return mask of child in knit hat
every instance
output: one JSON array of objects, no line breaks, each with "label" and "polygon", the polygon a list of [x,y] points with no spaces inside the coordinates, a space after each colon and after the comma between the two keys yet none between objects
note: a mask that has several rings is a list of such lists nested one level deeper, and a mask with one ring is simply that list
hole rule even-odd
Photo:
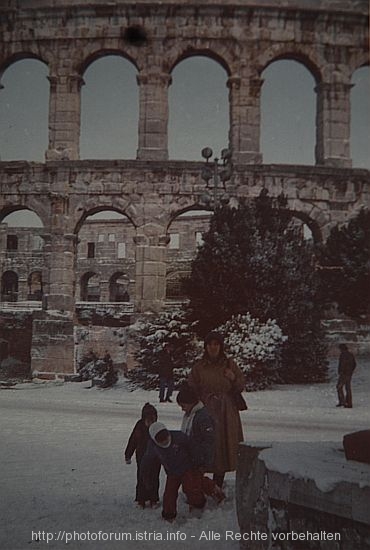
[{"label": "child in knit hat", "polygon": [[151,480],[153,464],[156,460],[160,460],[166,472],[167,476],[165,489],[163,497],[163,503],[162,518],[168,521],[173,521],[177,513],[177,501],[179,489],[181,485],[186,496],[190,508],[201,509],[205,506],[206,500],[201,485],[199,477],[194,470],[191,453],[191,443],[188,437],[181,431],[168,430],[165,425],[160,422],[155,422],[149,427],[150,440],[148,444],[146,452],[142,460],[142,474],[144,480]]},{"label": "child in knit hat", "polygon": [[141,417],[136,423],[130,436],[124,453],[126,464],[131,464],[131,459],[134,453],[136,454],[137,472],[137,480],[135,500],[141,508],[145,508],[145,504],[149,501],[151,508],[159,503],[159,474],[161,465],[159,461],[153,461],[153,466],[151,474],[150,484],[144,483],[141,476],[140,467],[143,456],[146,450],[149,437],[149,428],[153,423],[157,421],[157,411],[155,407],[147,402],[143,407]]}]

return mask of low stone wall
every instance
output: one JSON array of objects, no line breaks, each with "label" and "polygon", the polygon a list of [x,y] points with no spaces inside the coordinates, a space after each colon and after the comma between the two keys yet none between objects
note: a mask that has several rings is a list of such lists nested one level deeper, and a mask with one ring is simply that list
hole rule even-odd
[{"label": "low stone wall", "polygon": [[296,443],[288,443],[276,444],[247,443],[240,446],[236,485],[237,514],[242,538],[241,547],[250,550],[361,550],[370,549],[370,465],[345,460],[344,451],[336,444],[324,442]]},{"label": "low stone wall", "polygon": [[347,344],[350,350],[357,356],[370,357],[370,319],[369,317],[361,321],[357,321],[343,317],[341,318],[337,318],[327,319],[323,321],[323,326],[326,332],[328,347],[328,357],[337,357],[339,353],[338,348],[338,343],[343,343]]},{"label": "low stone wall", "polygon": [[32,330],[32,312],[28,311],[6,311],[2,310],[0,313],[0,379],[27,378],[31,375],[31,352]]}]

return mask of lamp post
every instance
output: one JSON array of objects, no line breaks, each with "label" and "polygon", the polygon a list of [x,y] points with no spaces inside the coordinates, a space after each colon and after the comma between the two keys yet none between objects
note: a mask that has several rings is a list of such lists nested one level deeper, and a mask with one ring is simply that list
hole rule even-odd
[{"label": "lamp post", "polygon": [[[206,183],[206,192],[200,197],[200,201],[207,206],[212,205],[213,209],[217,208],[220,203],[226,204],[228,202],[229,198],[226,193],[226,189],[225,182],[231,179],[232,172],[231,167],[231,152],[228,148],[221,151],[221,158],[222,164],[219,164],[219,158],[215,157],[212,162],[210,162],[213,152],[210,146],[202,149],[201,153],[206,162],[201,171],[201,177]],[[221,197],[219,191],[220,180],[224,191]],[[210,192],[211,189],[213,192],[213,198]],[[209,184],[212,179],[212,185]]]}]

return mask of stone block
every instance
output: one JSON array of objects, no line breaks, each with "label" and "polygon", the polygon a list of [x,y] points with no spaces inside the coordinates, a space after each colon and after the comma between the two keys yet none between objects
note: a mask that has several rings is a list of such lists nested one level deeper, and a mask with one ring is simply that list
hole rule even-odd
[{"label": "stone block", "polygon": [[58,319],[53,319],[49,316],[45,314],[43,319],[35,319],[34,323],[33,332],[31,354],[31,369],[33,373],[43,372],[50,373],[74,373],[74,328],[72,320]]},{"label": "stone block", "polygon": [[[339,550],[366,547],[366,541],[370,540],[370,516],[368,504],[370,500],[370,465],[345,461],[344,454],[328,443],[320,442],[310,443],[275,443],[268,449],[262,450],[257,448],[257,444],[251,443],[249,450],[245,450],[246,444],[240,446],[241,451],[238,464],[236,494],[238,520],[241,532],[261,530],[271,533],[330,533],[330,537],[326,537],[325,544],[318,543],[316,547],[307,541],[307,548],[321,548]],[[281,548],[295,550],[295,543],[286,539]],[[244,548],[270,548],[271,546],[256,546],[251,545]],[[352,540],[352,547],[347,543]]]}]

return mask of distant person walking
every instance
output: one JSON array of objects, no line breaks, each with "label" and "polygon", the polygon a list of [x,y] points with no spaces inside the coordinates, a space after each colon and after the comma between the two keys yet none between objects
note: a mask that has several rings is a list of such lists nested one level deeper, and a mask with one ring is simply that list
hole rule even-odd
[{"label": "distant person walking", "polygon": [[159,401],[162,402],[172,402],[171,398],[174,386],[173,371],[174,366],[173,363],[173,359],[172,355],[173,349],[172,344],[166,343],[163,348],[159,356],[159,361],[158,372],[160,380]]},{"label": "distant person walking", "polygon": [[[351,381],[353,373],[356,367],[356,362],[353,354],[347,348],[346,344],[340,344],[339,347],[340,353],[338,367],[338,380],[337,384],[338,402],[337,407],[352,408],[352,398]],[[346,395],[344,395],[343,387],[345,389]]]}]

